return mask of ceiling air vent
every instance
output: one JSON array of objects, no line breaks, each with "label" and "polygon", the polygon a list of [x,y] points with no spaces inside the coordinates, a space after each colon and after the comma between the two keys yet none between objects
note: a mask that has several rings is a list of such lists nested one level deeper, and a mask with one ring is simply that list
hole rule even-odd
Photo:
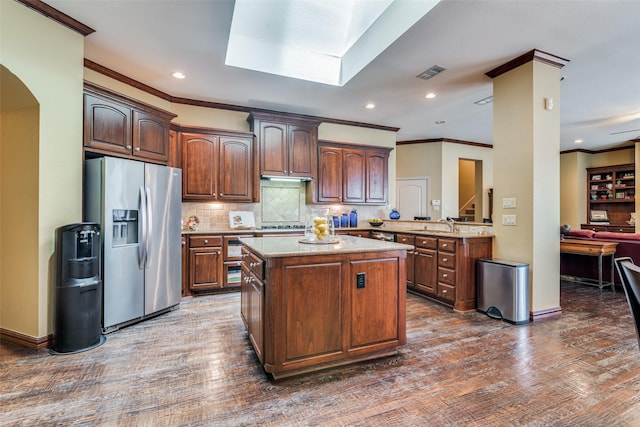
[{"label": "ceiling air vent", "polygon": [[446,68],[436,65],[435,65],[430,68],[416,76],[417,77],[426,80],[431,78],[445,70],[446,70]]}]

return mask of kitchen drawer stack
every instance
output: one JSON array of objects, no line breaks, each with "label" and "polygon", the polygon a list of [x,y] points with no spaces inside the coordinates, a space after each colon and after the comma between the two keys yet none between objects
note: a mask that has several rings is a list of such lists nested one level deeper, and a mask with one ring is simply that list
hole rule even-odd
[{"label": "kitchen drawer stack", "polygon": [[452,307],[458,311],[471,311],[476,309],[476,263],[478,259],[492,257],[492,244],[491,237],[481,238],[450,238],[404,234],[398,234],[398,243],[415,244],[415,251],[407,251],[407,286],[409,290]]}]

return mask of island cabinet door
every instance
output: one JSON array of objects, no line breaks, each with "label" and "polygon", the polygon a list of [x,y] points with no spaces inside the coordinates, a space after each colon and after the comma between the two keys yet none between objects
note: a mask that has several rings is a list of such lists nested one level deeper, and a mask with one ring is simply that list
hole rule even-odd
[{"label": "island cabinet door", "polygon": [[273,349],[276,354],[276,363],[289,369],[299,368],[335,359],[343,354],[342,341],[344,322],[343,316],[342,263],[337,260],[315,263],[299,263],[292,265],[285,265],[283,271],[281,293],[274,298],[279,301],[279,305],[283,308],[277,317],[275,331],[280,330],[285,333],[273,335],[274,344]]},{"label": "island cabinet door", "polygon": [[374,344],[385,343],[399,340],[398,318],[399,304],[399,267],[398,258],[390,259],[375,259],[350,262],[348,286],[350,290],[351,306],[351,316],[350,350]]}]

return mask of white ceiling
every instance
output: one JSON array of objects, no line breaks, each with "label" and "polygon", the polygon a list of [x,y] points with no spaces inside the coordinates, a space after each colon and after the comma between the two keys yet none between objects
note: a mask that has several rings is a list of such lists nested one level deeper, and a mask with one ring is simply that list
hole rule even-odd
[{"label": "white ceiling", "polygon": [[[571,60],[562,70],[560,109],[561,115],[561,150],[580,148],[589,150],[618,147],[640,137],[640,0],[443,0],[342,87],[296,79],[224,65],[234,5],[233,0],[45,0],[48,4],[96,30],[85,40],[85,58],[174,96],[179,97],[395,127],[399,127],[398,140],[446,138],[492,144],[492,104],[478,106],[473,103],[492,94],[492,83],[486,72],[532,49],[537,49]],[[447,70],[428,81],[415,76],[437,63]],[[282,4],[279,0],[255,0],[256,5],[268,3],[275,8]],[[183,81],[170,76],[177,69],[188,75]],[[436,92],[436,99],[424,99],[426,92]],[[377,105],[372,111],[363,108],[370,101]],[[572,141],[579,138],[585,140],[579,146]],[[322,29],[330,34],[334,30],[330,26]]]}]

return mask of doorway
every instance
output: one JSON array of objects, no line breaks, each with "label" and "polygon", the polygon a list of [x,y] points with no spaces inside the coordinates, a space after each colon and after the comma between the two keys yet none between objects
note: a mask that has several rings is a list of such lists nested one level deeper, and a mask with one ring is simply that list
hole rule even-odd
[{"label": "doorway", "polygon": [[482,222],[483,214],[483,180],[482,161],[473,159],[464,159],[460,158],[458,168],[458,217],[461,221]]},{"label": "doorway", "polygon": [[397,208],[401,215],[401,219],[411,220],[415,217],[430,217],[431,213],[428,208],[428,203],[430,192],[430,180],[427,176],[423,178],[400,178],[396,179],[396,198]]}]

